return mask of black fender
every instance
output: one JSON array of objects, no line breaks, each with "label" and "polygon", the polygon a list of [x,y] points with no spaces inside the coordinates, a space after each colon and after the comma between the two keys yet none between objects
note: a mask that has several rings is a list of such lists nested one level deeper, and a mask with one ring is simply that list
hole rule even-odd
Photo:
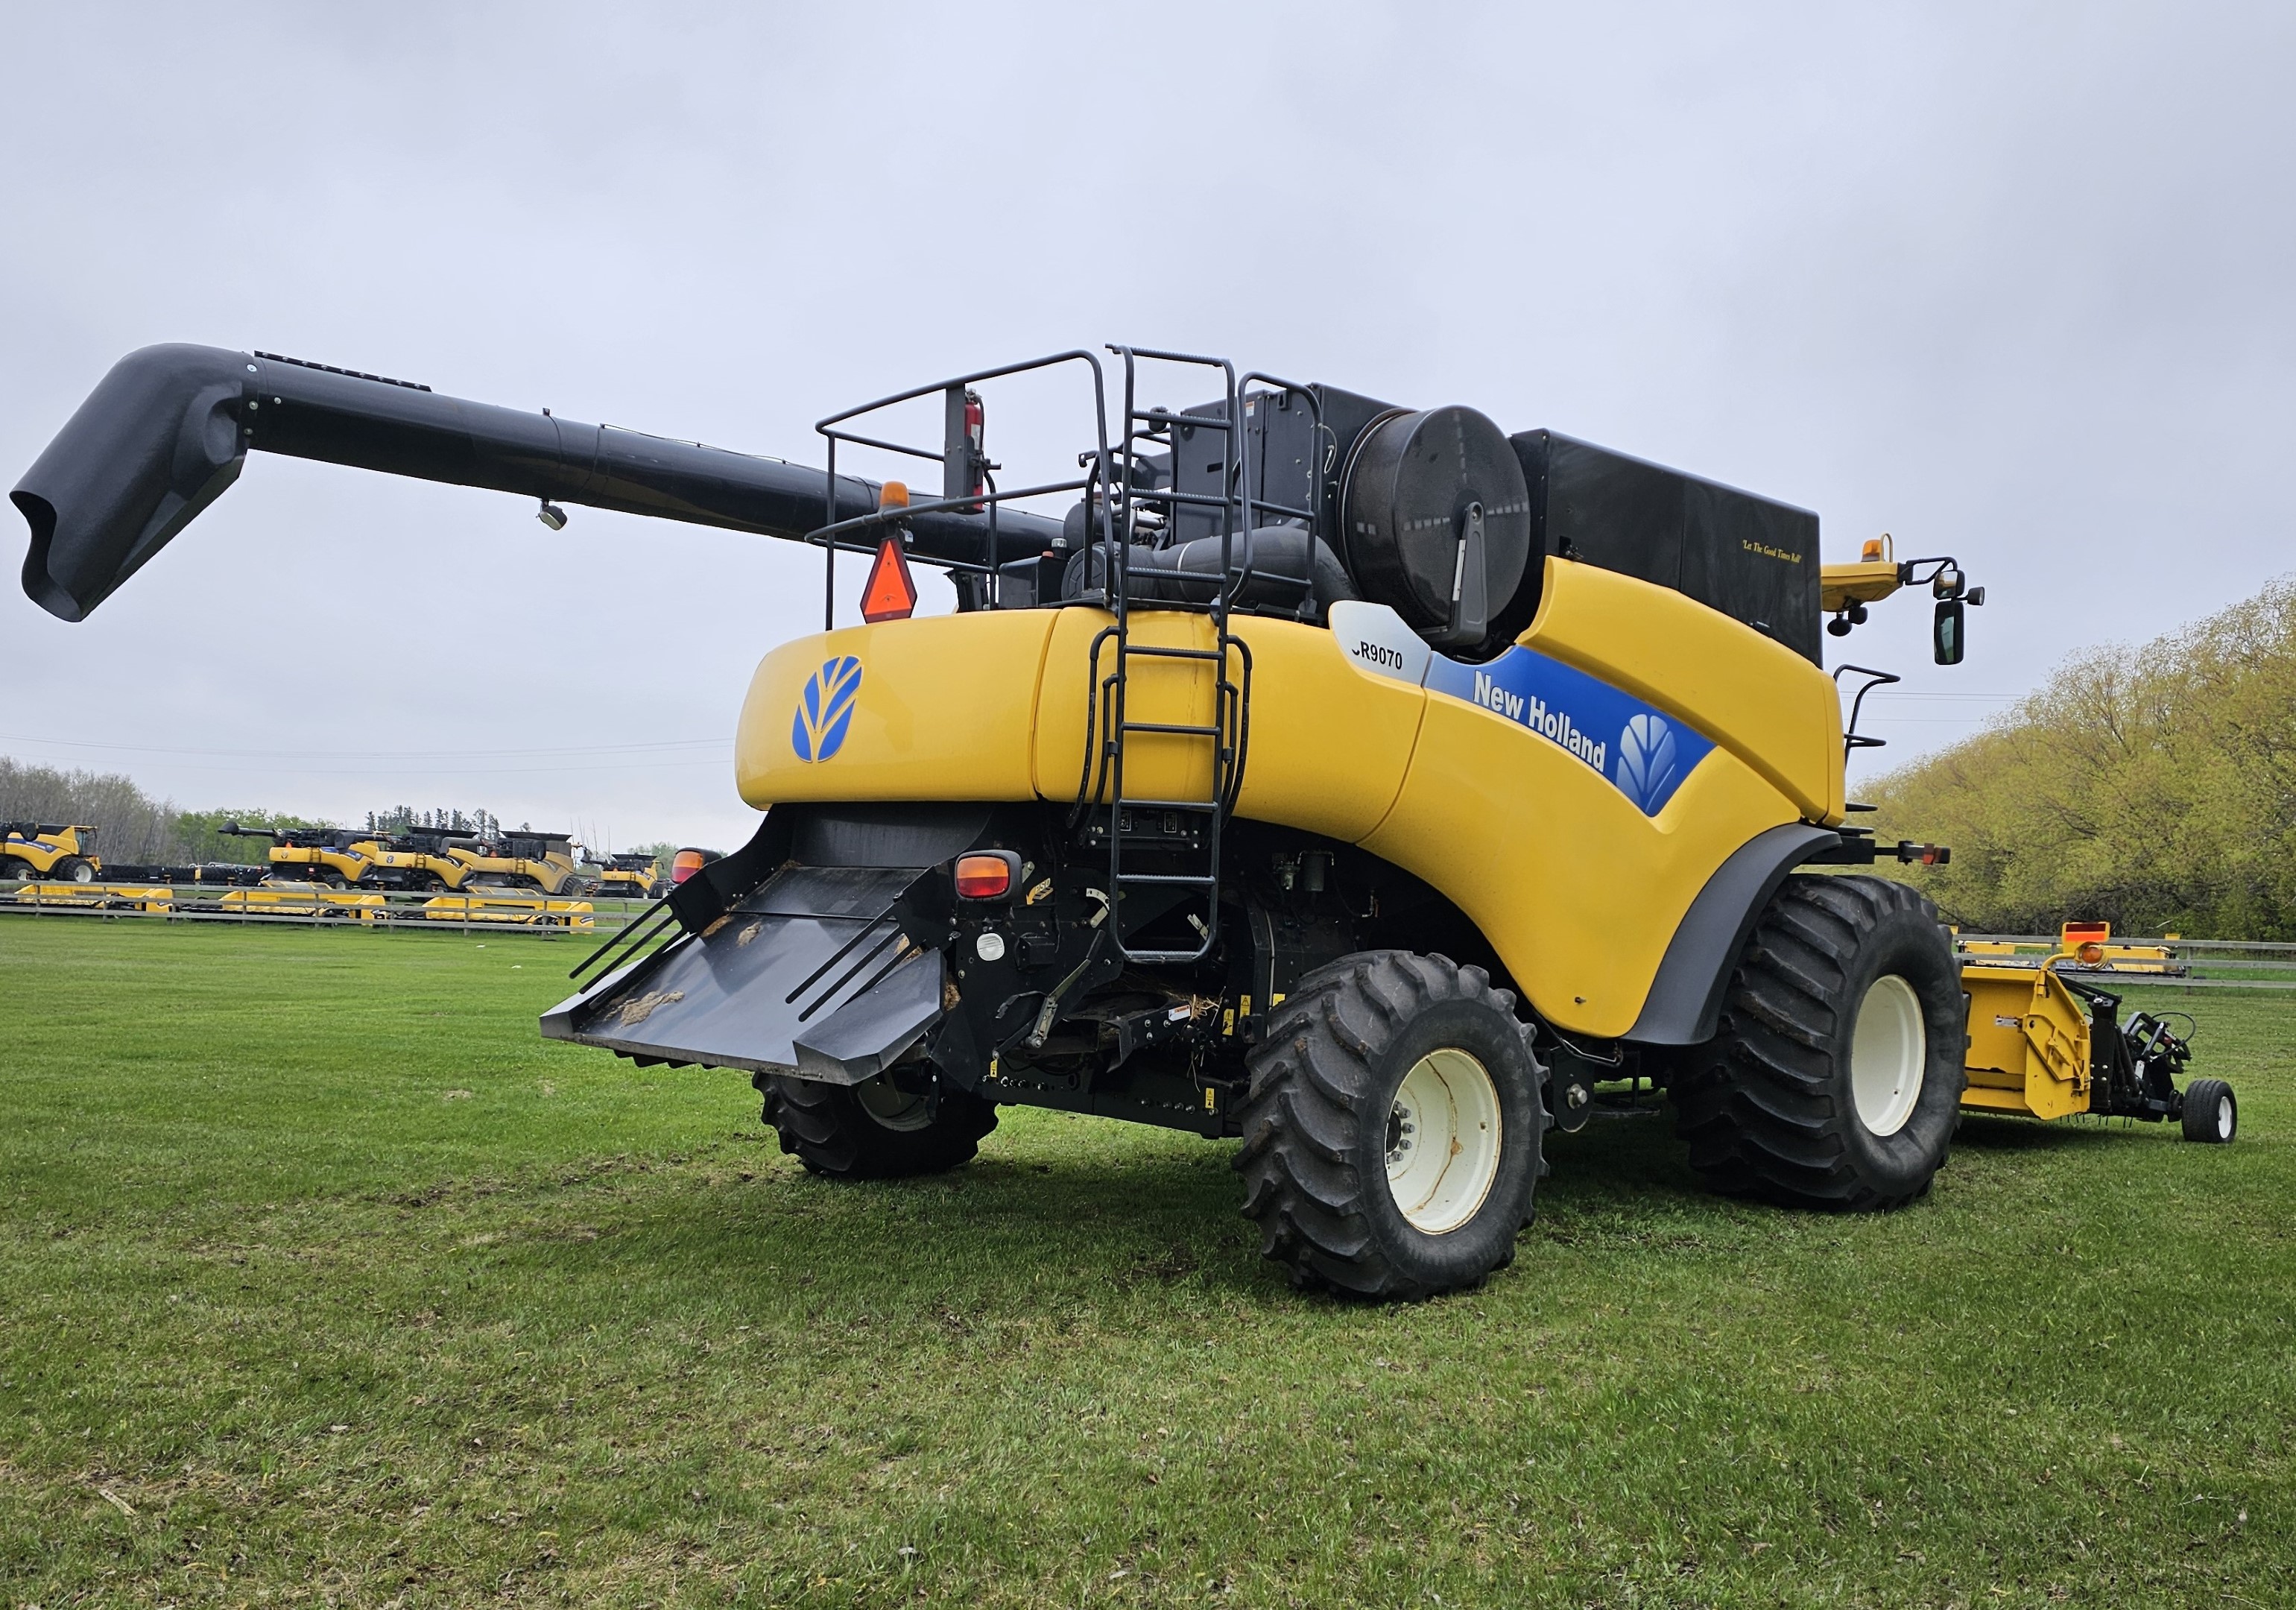
[{"label": "black fender", "polygon": [[1635,1025],[1622,1039],[1655,1047],[1700,1044],[1714,1036],[1729,977],[1761,914],[1792,867],[1820,858],[1820,852],[1838,850],[1843,840],[1837,830],[1794,822],[1767,829],[1734,852],[1710,878],[1684,916],[1668,947]]}]

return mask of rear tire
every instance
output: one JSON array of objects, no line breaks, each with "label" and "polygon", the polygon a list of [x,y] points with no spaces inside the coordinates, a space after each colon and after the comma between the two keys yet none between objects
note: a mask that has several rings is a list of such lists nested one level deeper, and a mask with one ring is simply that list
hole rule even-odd
[{"label": "rear tire", "polygon": [[1308,973],[1275,1013],[1265,1039],[1250,1056],[1250,1089],[1242,1113],[1243,1142],[1234,1163],[1247,1183],[1243,1212],[1261,1227],[1264,1255],[1285,1265],[1293,1286],[1368,1300],[1413,1300],[1475,1285],[1512,1260],[1516,1235],[1529,1220],[1546,1120],[1537,1092],[1540,1078],[1509,993],[1493,989],[1484,971],[1439,957],[1390,949],[1354,955]]},{"label": "rear tire", "polygon": [[1965,1083],[1966,1006],[1948,935],[1931,904],[1910,887],[1876,877],[1797,875],[1786,880],[1764,914],[1731,980],[1717,1037],[1681,1056],[1671,1083],[1679,1134],[1689,1143],[1691,1164],[1711,1189],[1791,1205],[1836,1211],[1884,1211],[1921,1196],[1947,1160]]},{"label": "rear tire", "polygon": [[902,1091],[882,1077],[851,1088],[763,1073],[755,1080],[764,1097],[763,1121],[776,1129],[783,1154],[795,1155],[812,1174],[843,1179],[883,1179],[942,1172],[961,1166],[976,1155],[980,1140],[996,1127],[996,1104],[964,1092],[943,1088],[935,1102]]},{"label": "rear tire", "polygon": [[2182,1137],[2188,1141],[2210,1144],[2229,1144],[2237,1133],[2237,1104],[2232,1087],[2225,1080],[2210,1078],[2194,1080],[2185,1091],[2182,1116]]}]

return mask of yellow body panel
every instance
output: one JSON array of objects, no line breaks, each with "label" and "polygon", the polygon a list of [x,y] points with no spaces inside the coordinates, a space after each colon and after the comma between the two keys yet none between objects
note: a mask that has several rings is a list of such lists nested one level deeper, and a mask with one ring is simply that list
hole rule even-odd
[{"label": "yellow body panel", "polygon": [[1961,975],[1969,998],[1966,1108],[2010,1113],[2052,1119],[2087,1111],[2090,1104],[2091,1023],[2086,1007],[2051,967],[1966,962]]},{"label": "yellow body panel", "polygon": [[[1265,618],[1237,618],[1232,628],[1250,650],[1253,666],[1248,755],[1236,814],[1357,842],[1379,825],[1395,801],[1412,756],[1429,696],[1421,689],[1357,670],[1324,628]],[[1070,607],[1058,612],[1037,711],[1035,775],[1040,797],[1074,799],[1082,774],[1091,641],[1111,619],[1100,611]],[[1134,798],[1203,799],[1210,787],[1210,748],[1204,738],[1145,734],[1128,746],[1126,793]],[[1130,719],[1182,724],[1204,722],[1210,710],[1210,661],[1136,661],[1127,694]],[[1211,643],[1210,623],[1201,615],[1166,612],[1135,616],[1134,641],[1208,650]]]},{"label": "yellow body panel", "polygon": [[1844,817],[1844,775],[1840,702],[1832,679],[1819,667],[1776,642],[1673,589],[1584,564],[1549,558],[1540,609],[1521,642],[1678,717],[1729,752],[1786,797],[1799,817],[1835,826]]},{"label": "yellow body panel", "polygon": [[1553,744],[1529,737],[1503,718],[1453,699],[1431,695],[1418,749],[1396,808],[1363,846],[1440,888],[1481,930],[1539,1013],[1564,1030],[1608,1038],[1626,1033],[1638,1016],[1669,941],[1696,895],[1728,856],[1763,830],[1798,819],[1792,805],[1724,748],[1706,757],[1656,818],[1647,818],[1597,774]]},{"label": "yellow body panel", "polygon": [[459,888],[470,868],[447,855],[435,855],[422,851],[398,850],[387,848],[379,841],[359,841],[352,848],[365,856],[374,868],[433,874],[450,889]]},{"label": "yellow body panel", "polygon": [[373,846],[357,846],[345,850],[310,846],[275,845],[267,856],[269,866],[292,873],[296,869],[319,868],[335,873],[348,883],[359,883],[373,863],[365,850]]},{"label": "yellow body panel", "polygon": [[[1427,880],[1476,921],[1537,1009],[1563,1029],[1607,1038],[1631,1029],[1676,927],[1710,877],[1733,852],[1766,829],[1800,819],[1841,819],[1840,704],[1824,672],[1763,636],[1668,588],[1551,560],[1544,604],[1522,643],[1647,702],[1715,741],[1656,817],[1646,816],[1587,761],[1491,710],[1360,669],[1326,628],[1269,618],[1239,616],[1231,626],[1251,652],[1250,741],[1237,814],[1357,843]],[[1073,800],[1083,778],[1093,643],[1111,620],[1096,608],[976,612],[847,628],[777,646],[758,666],[740,721],[735,768],[742,797],[754,807],[803,801]],[[1203,800],[1211,786],[1211,745],[1201,736],[1140,735],[1127,747],[1127,796]],[[1209,661],[1136,659],[1128,691],[1132,719],[1190,724],[1211,719],[1214,673]],[[1135,644],[1208,648],[1210,625],[1201,614],[1142,610],[1134,616]]]},{"label": "yellow body panel", "polygon": [[[796,639],[768,653],[755,671],[737,727],[736,778],[742,796],[754,806],[804,801],[1015,801],[1037,797],[1031,760],[1032,715],[1045,647],[1056,621],[1078,611],[992,611],[865,625]],[[800,760],[792,743],[792,724],[808,682],[828,663],[847,656],[861,661],[861,679],[843,739],[824,761]],[[1071,671],[1080,702],[1085,670],[1080,660]]]}]

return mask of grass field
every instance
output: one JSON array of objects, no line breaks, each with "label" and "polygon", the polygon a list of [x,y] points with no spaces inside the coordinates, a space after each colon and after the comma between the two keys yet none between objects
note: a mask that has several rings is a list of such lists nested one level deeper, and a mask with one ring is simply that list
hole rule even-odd
[{"label": "grass field", "polygon": [[2236,1081],[2244,1135],[2232,1148],[2187,1146],[2161,1130],[1971,1122],[1930,1201],[1886,1218],[1834,1219],[1734,1205],[1697,1194],[1663,1121],[1614,1121],[1550,1143],[1555,1170],[1513,1266],[1480,1291],[1405,1309],[1361,1309],[1295,1296],[1258,1259],[1224,1145],[1060,1115],[1011,1112],[972,1168],[917,1184],[832,1187],[782,1157],[738,1074],[644,1070],[536,1037],[578,948],[516,938],[265,931],[0,919],[0,1598],[12,1605],[882,1605],[2284,1606],[2295,1601],[2296,998],[2263,992],[2187,992],[2167,1003],[2201,1014],[2201,1068]]}]

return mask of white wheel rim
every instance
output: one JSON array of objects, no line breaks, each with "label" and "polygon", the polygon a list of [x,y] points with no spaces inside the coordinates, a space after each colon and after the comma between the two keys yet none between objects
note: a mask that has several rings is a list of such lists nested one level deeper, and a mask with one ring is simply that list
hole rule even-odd
[{"label": "white wheel rim", "polygon": [[1850,1047],[1852,1096],[1858,1118],[1870,1133],[1881,1138],[1898,1133],[1909,1119],[1922,1090],[1926,1064],[1926,1034],[1920,1003],[1908,982],[1892,973],[1878,979],[1869,987],[1858,1009]]},{"label": "white wheel rim", "polygon": [[1480,1060],[1461,1049],[1445,1047],[1423,1056],[1405,1075],[1394,1099],[1388,1124],[1387,1178],[1392,1198],[1408,1225],[1426,1235],[1441,1235],[1456,1229],[1474,1217],[1487,1198],[1497,1172],[1502,1140],[1499,1102],[1494,1081]]},{"label": "white wheel rim", "polygon": [[2234,1127],[2234,1109],[2232,1097],[2227,1095],[2220,1095],[2217,1103],[2216,1126],[2219,1141],[2229,1141],[2233,1137]]},{"label": "white wheel rim", "polygon": [[873,1121],[886,1129],[905,1132],[925,1129],[932,1121],[926,1097],[902,1090],[882,1074],[853,1087],[856,1097]]}]

